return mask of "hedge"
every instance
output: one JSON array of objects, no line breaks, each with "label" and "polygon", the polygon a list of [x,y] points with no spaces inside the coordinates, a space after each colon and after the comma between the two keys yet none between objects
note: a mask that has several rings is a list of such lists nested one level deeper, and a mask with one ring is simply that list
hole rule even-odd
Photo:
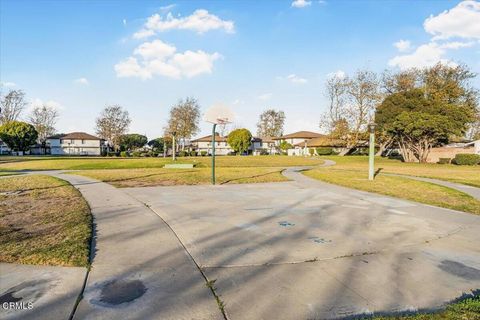
[{"label": "hedge", "polygon": [[480,155],[474,154],[456,154],[455,158],[454,159],[454,163],[458,165],[475,165],[480,164]]}]

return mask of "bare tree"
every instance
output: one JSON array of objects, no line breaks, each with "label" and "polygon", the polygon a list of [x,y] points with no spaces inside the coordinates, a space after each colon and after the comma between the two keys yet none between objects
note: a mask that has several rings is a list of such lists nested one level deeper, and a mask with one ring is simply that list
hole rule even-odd
[{"label": "bare tree", "polygon": [[112,105],[104,108],[100,115],[96,120],[96,132],[101,138],[106,140],[113,145],[115,149],[118,149],[120,140],[120,137],[128,132],[128,129],[131,122],[128,111],[124,110],[121,106],[117,105]]},{"label": "bare tree", "polygon": [[347,139],[347,150],[357,146],[362,134],[366,131],[367,124],[373,120],[374,112],[376,107],[381,100],[381,97],[379,89],[379,82],[375,73],[367,70],[358,70],[352,78],[348,79],[347,86],[347,91],[346,118],[350,127],[350,133]]},{"label": "bare tree", "polygon": [[326,87],[325,94],[329,102],[329,109],[322,116],[320,122],[320,128],[324,129],[325,131],[330,132],[334,131],[338,124],[344,121],[345,119],[346,97],[348,80],[345,76],[341,76],[335,75],[327,79],[325,86]]},{"label": "bare tree", "polygon": [[273,109],[268,109],[263,112],[260,116],[259,122],[257,124],[257,135],[261,137],[278,137],[283,135],[283,131],[285,119],[285,114],[282,110],[277,111]]},{"label": "bare tree", "polygon": [[59,116],[58,112],[55,108],[44,105],[34,108],[29,117],[29,121],[35,128],[38,134],[38,141],[44,148],[47,138],[52,135],[56,133],[55,126]]},{"label": "bare tree", "polygon": [[12,90],[7,94],[1,98],[1,103],[0,124],[12,121],[17,120],[27,104],[25,100],[25,93],[21,90]]},{"label": "bare tree", "polygon": [[170,116],[166,130],[170,137],[175,131],[175,138],[182,142],[182,150],[186,149],[185,148],[185,143],[187,139],[189,139],[199,131],[200,107],[196,99],[192,97],[180,100],[176,105],[171,108],[170,112]]}]

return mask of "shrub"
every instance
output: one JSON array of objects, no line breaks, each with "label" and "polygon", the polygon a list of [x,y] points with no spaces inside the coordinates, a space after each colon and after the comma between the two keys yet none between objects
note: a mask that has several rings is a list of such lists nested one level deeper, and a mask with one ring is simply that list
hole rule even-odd
[{"label": "shrub", "polygon": [[178,151],[178,156],[181,157],[186,157],[187,155],[187,151],[180,151],[179,153]]},{"label": "shrub", "polygon": [[136,151],[133,151],[132,154],[133,157],[140,157],[141,156],[140,152]]},{"label": "shrub", "polygon": [[441,164],[448,164],[450,163],[452,159],[450,158],[439,158],[439,161],[436,163]]},{"label": "shrub", "polygon": [[121,157],[128,157],[128,153],[125,151],[121,151],[120,154]]},{"label": "shrub", "polygon": [[108,157],[111,157],[116,156],[116,152],[108,152],[107,156],[108,154]]},{"label": "shrub", "polygon": [[334,154],[334,152],[332,148],[330,147],[320,147],[316,149],[317,155],[330,155]]},{"label": "shrub", "polygon": [[200,154],[202,156],[206,156],[207,155],[207,151],[201,151]]},{"label": "shrub", "polygon": [[456,154],[455,158],[454,159],[455,164],[460,165],[475,165],[480,164],[480,155],[474,154]]},{"label": "shrub", "polygon": [[107,151],[106,150],[102,150],[101,152],[101,156],[104,157],[108,156],[107,155]]},{"label": "shrub", "polygon": [[310,147],[309,152],[310,156],[313,156],[315,153],[315,149],[311,148]]},{"label": "shrub", "polygon": [[190,150],[190,156],[193,157],[197,156],[197,152],[192,150],[191,152]]}]

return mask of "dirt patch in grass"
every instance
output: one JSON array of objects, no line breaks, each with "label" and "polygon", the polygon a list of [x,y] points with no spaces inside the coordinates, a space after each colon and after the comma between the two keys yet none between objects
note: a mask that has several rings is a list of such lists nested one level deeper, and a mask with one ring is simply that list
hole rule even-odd
[{"label": "dirt patch in grass", "polygon": [[[75,171],[70,173],[89,177],[109,183],[117,187],[136,187],[159,186],[186,185],[192,185],[207,184],[211,183],[211,168],[195,168],[193,169],[137,169],[125,170],[121,169],[103,170],[93,170]],[[223,168],[221,167],[216,169],[216,183],[221,184],[248,183],[279,182],[289,180],[281,174],[282,168],[253,168],[249,167],[245,168]]]},{"label": "dirt patch in grass", "polygon": [[427,182],[419,181],[401,177],[378,175],[374,181],[367,181],[368,175],[367,171],[362,172],[338,169],[334,167],[328,168],[319,168],[303,172],[307,176],[330,183],[352,188],[381,194],[446,208],[477,214],[480,214],[480,202],[467,194],[442,186]]},{"label": "dirt patch in grass", "polygon": [[89,207],[79,192],[65,181],[53,177],[37,175],[29,175],[0,179],[0,200],[2,204],[0,210],[0,261],[12,263],[73,266],[88,266],[89,247],[91,235],[91,225],[92,221]]}]

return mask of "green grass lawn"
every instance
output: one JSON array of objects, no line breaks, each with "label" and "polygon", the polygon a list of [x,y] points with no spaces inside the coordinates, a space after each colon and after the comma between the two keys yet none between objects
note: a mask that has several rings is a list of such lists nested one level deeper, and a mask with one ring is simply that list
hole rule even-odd
[{"label": "green grass lawn", "polygon": [[79,192],[67,182],[53,177],[38,175],[30,175],[26,176],[17,176],[0,179],[0,200],[2,204],[0,208],[0,262],[71,266],[88,266],[89,249],[91,234],[91,216],[89,207]]},{"label": "green grass lawn", "polygon": [[439,312],[433,313],[420,313],[412,315],[404,316],[376,316],[372,318],[366,318],[364,319],[383,320],[480,320],[480,296],[475,296],[477,297],[467,299],[447,306],[445,310]]},{"label": "green grass lawn", "polygon": [[[180,185],[188,185],[209,184],[211,181],[211,168],[175,169],[149,168],[145,169],[130,169],[92,170],[74,171],[70,173],[89,177],[109,183],[117,187],[134,187],[157,186]],[[216,184],[249,183],[274,182],[288,181],[288,179],[281,174],[282,168],[257,167],[259,168],[247,167],[234,168],[228,167],[219,167],[216,171]]]},{"label": "green grass lawn", "polygon": [[[160,157],[150,158],[120,158],[98,157],[4,157],[0,157],[0,170],[10,171],[15,170],[82,170],[105,169],[122,169],[145,168],[161,168],[167,163],[172,163],[171,158],[164,158]],[[323,160],[316,158],[295,157],[281,156],[219,156],[215,158],[217,167],[283,167],[294,166],[315,165],[323,163]],[[177,163],[191,163],[196,165],[196,167],[211,167],[211,157],[182,157],[178,159]]]},{"label": "green grass lawn", "polygon": [[[376,157],[375,160],[375,170],[380,170],[380,173],[392,173],[439,179],[473,186],[480,187],[480,165],[474,166],[462,166],[450,164],[435,164],[405,163],[398,160]],[[354,170],[366,173],[368,170],[368,156],[328,156],[324,159],[329,159],[334,161],[338,164],[334,168],[339,169]]]},{"label": "green grass lawn", "polygon": [[480,201],[466,194],[456,190],[442,186],[426,182],[414,180],[402,177],[378,175],[374,181],[368,181],[368,175],[365,170],[361,171],[341,169],[335,167],[323,167],[303,172],[304,174],[315,179],[347,187],[409,200],[436,206],[467,212],[476,214],[480,214]]}]

